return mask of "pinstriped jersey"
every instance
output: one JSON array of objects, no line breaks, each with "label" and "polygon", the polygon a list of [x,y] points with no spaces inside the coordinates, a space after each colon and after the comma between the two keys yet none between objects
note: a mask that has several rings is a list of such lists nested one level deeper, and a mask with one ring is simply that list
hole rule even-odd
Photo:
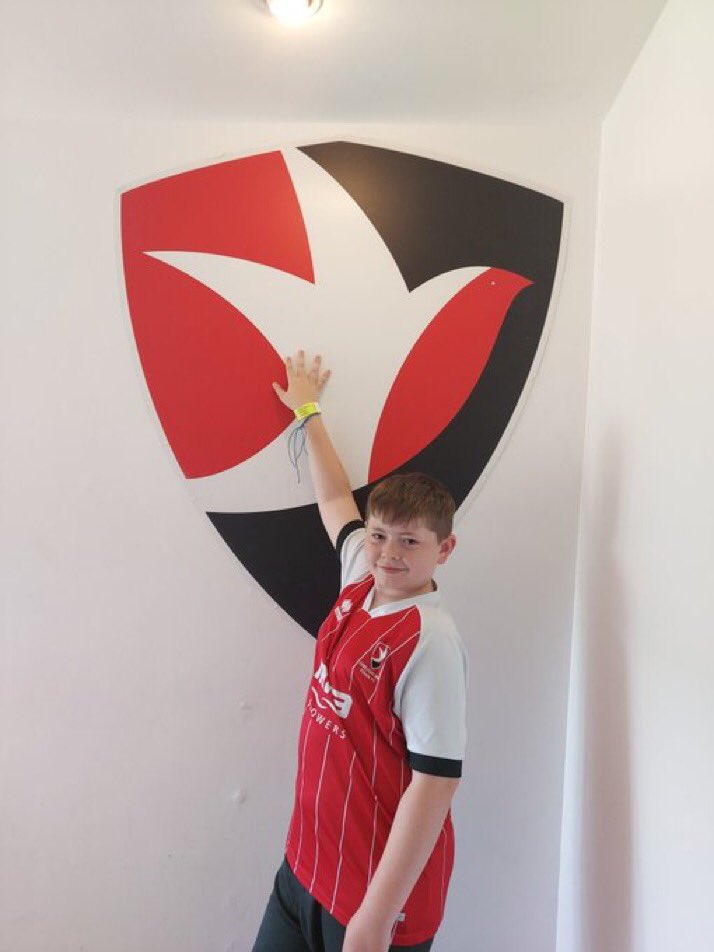
[{"label": "pinstriped jersey", "polygon": [[[413,770],[448,777],[460,777],[465,744],[466,653],[452,619],[441,606],[438,590],[371,609],[374,581],[364,557],[365,528],[353,522],[341,532],[338,542],[342,565],[342,591],[317,636],[313,673],[307,694],[299,738],[295,801],[286,846],[287,860],[300,883],[344,926],[358,909],[384,849],[399,801],[410,781]],[[454,833],[449,812],[433,850],[397,921],[393,945],[411,945],[433,937],[442,919],[454,855]]]}]

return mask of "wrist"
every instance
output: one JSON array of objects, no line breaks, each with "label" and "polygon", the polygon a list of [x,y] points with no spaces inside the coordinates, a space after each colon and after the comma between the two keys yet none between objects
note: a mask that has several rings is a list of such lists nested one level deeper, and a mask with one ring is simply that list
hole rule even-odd
[{"label": "wrist", "polygon": [[313,429],[320,425],[320,422],[322,418],[322,412],[308,415],[302,422],[302,424],[298,423],[298,425],[302,425],[306,429]]},{"label": "wrist", "polygon": [[397,916],[378,915],[363,904],[357,910],[348,924],[348,933],[355,934],[363,938],[370,937],[371,941],[377,940],[380,944],[380,948],[389,946]]},{"label": "wrist", "polygon": [[400,910],[398,906],[396,911],[391,904],[385,902],[378,897],[366,894],[357,912],[361,920],[371,923],[375,928],[380,927],[391,928],[396,920]]},{"label": "wrist", "polygon": [[317,401],[308,401],[294,408],[294,413],[298,423],[303,423],[311,417],[321,414],[321,408]]}]

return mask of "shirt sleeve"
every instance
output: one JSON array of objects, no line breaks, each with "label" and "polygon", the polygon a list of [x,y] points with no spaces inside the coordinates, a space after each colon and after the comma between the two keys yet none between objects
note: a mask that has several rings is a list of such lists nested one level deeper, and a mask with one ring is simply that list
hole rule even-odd
[{"label": "shirt sleeve", "polygon": [[364,521],[354,520],[344,526],[338,535],[335,546],[341,562],[341,588],[362,578],[368,573],[369,569],[364,550],[366,531]]},{"label": "shirt sleeve", "polygon": [[468,671],[468,659],[466,651],[453,622],[447,613],[439,608],[435,614],[423,609],[420,641],[395,686],[394,711],[401,721],[405,735],[409,764],[416,771],[433,775],[457,778],[461,776],[466,743],[466,706]]}]

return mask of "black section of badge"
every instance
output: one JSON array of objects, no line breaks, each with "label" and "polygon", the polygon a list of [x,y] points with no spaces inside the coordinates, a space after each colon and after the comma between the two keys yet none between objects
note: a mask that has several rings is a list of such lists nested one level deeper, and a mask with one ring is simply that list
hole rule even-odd
[{"label": "black section of badge", "polygon": [[[297,623],[314,636],[333,606],[339,592],[340,566],[338,557],[321,523],[317,504],[293,509],[253,513],[208,513],[210,520],[229,547],[259,584]],[[364,488],[354,493],[357,504],[363,513],[368,490]]]},{"label": "black section of badge", "polygon": [[[563,205],[556,199],[494,177],[406,153],[350,143],[336,142],[303,147],[302,151],[333,176],[360,206],[384,240],[410,290],[442,272],[465,266],[499,267],[521,275],[533,283],[518,294],[507,314],[487,365],[467,401],[439,436],[396,472],[423,471],[442,479],[460,507],[490,460],[512,416],[530,372],[539,345],[552,292],[560,245]],[[314,635],[334,603],[339,589],[339,564],[314,505],[291,510],[262,513],[208,515],[222,537],[260,585],[304,628]],[[356,491],[355,496],[362,513],[371,484]]]},{"label": "black section of badge", "polygon": [[337,142],[308,146],[300,149],[339,182],[365,213],[387,245],[410,291],[437,275],[461,267],[480,265],[507,269],[536,283],[552,284],[561,232],[563,205],[556,199],[495,177],[407,153],[346,142]]}]

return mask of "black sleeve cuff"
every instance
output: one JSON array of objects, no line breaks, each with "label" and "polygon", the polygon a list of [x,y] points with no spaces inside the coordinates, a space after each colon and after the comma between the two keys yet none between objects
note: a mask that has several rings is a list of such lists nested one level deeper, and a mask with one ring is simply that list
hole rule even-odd
[{"label": "black sleeve cuff", "polygon": [[335,548],[337,553],[341,558],[341,551],[345,540],[354,530],[365,527],[365,523],[361,520],[353,520],[345,525],[340,531],[336,539]]},{"label": "black sleeve cuff", "polygon": [[418,772],[436,776],[451,778],[460,778],[462,775],[462,761],[417,754],[411,751],[407,751],[408,755],[408,762],[411,768]]}]

